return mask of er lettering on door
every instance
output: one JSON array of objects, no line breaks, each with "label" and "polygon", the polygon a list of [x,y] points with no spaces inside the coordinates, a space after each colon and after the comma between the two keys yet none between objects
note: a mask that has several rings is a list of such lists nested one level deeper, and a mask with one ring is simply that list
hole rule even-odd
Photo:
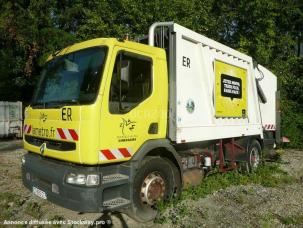
[{"label": "er lettering on door", "polygon": [[65,121],[72,121],[72,109],[70,108],[64,108],[66,107],[62,108],[62,120]]}]

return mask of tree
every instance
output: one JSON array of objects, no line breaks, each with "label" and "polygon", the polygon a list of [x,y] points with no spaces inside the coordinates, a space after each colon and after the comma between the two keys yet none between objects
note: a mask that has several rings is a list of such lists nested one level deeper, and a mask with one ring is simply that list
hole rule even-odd
[{"label": "tree", "polygon": [[[207,0],[203,1],[195,0],[171,0],[163,1],[157,0],[151,1],[135,0],[93,0],[89,1],[79,0],[16,0],[14,1],[0,1],[1,12],[0,17],[0,100],[21,100],[28,104],[42,66],[49,55],[62,48],[76,42],[98,37],[121,37],[127,33],[134,38],[148,33],[149,26],[156,21],[174,21],[197,32],[219,41],[251,56],[260,63],[273,71],[279,77],[279,86],[282,94],[283,112],[287,114],[282,119],[282,125],[285,132],[294,139],[292,146],[298,146],[303,140],[303,128],[302,124],[303,108],[303,62],[302,57],[298,56],[298,44],[303,43],[303,0]],[[288,124],[293,120],[295,124]]]},{"label": "tree", "polygon": [[0,75],[1,79],[0,88],[0,100],[22,100],[27,102],[30,100],[33,87],[36,81],[36,76],[44,63],[48,55],[57,50],[65,46],[75,39],[75,36],[58,28],[55,24],[53,14],[55,1],[22,1],[18,1],[1,3],[2,14],[0,16],[0,45],[1,49],[0,54]]}]

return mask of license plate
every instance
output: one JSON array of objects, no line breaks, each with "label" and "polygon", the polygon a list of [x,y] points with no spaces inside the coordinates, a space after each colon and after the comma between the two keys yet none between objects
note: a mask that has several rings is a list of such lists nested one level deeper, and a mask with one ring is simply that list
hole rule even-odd
[{"label": "license plate", "polygon": [[46,193],[43,191],[35,187],[33,187],[33,193],[39,197],[45,199],[47,199]]}]

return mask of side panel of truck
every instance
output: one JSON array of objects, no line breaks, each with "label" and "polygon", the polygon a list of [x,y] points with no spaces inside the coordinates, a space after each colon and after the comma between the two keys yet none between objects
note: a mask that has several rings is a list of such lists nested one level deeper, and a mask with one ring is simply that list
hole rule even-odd
[{"label": "side panel of truck", "polygon": [[214,63],[215,81],[214,96],[215,116],[218,118],[230,117],[233,118],[246,118],[247,114],[247,70],[215,59]]},{"label": "side panel of truck", "polygon": [[[176,33],[176,53],[175,57],[176,67],[176,129],[176,142],[180,143],[200,141],[255,135],[260,135],[262,138],[262,129],[257,91],[252,61],[251,57],[245,55],[234,50],[178,25],[174,25],[174,30]],[[230,103],[241,105],[241,102],[236,102],[236,99],[239,101],[246,99],[243,103],[243,116],[236,115],[234,117],[226,113],[218,116],[218,110],[216,110],[216,99],[220,99],[216,95],[216,82],[216,62],[220,62],[226,66],[230,66],[230,70],[237,69],[241,69],[245,74],[242,87],[246,88],[241,99],[237,98],[230,98]],[[225,108],[230,105],[226,102]],[[241,77],[238,75],[231,75],[235,77]]]},{"label": "side panel of truck", "polygon": [[261,87],[266,99],[266,103],[260,102],[260,106],[262,119],[262,125],[264,130],[267,131],[274,131],[277,129],[276,122],[276,94],[272,92],[277,90],[277,80],[276,76],[272,74],[272,73],[262,66],[259,65],[255,70],[256,77],[258,78],[260,86]]}]

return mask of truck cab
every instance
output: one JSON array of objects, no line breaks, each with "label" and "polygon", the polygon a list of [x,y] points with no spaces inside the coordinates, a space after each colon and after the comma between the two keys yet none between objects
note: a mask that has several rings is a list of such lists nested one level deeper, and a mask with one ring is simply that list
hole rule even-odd
[{"label": "truck cab", "polygon": [[[42,73],[31,105],[25,109],[24,134],[24,148],[29,152],[24,158],[23,169],[24,185],[41,197],[71,209],[84,212],[101,211],[109,207],[105,202],[113,199],[121,203],[110,201],[107,203],[113,207],[127,204],[130,202],[119,195],[121,191],[126,195],[131,193],[125,187],[128,183],[129,170],[122,171],[120,166],[107,166],[111,163],[117,164],[130,160],[146,140],[165,138],[166,134],[168,101],[168,85],[166,55],[163,49],[123,40],[119,41],[113,38],[106,39],[96,39],[72,45],[62,50],[54,56],[49,58]],[[117,185],[116,181],[121,182],[115,193],[108,192],[103,194],[103,188],[109,189],[113,185]]]},{"label": "truck cab", "polygon": [[80,164],[91,165],[127,161],[138,149],[146,139],[164,138],[166,133],[167,93],[167,81],[166,58],[164,51],[160,49],[127,41],[120,42],[116,39],[97,39],[73,45],[63,50],[55,56],[49,59],[41,76],[38,88],[35,93],[32,103],[25,111],[26,118],[24,123],[25,129],[24,146],[26,150],[43,155],[43,156]]}]

